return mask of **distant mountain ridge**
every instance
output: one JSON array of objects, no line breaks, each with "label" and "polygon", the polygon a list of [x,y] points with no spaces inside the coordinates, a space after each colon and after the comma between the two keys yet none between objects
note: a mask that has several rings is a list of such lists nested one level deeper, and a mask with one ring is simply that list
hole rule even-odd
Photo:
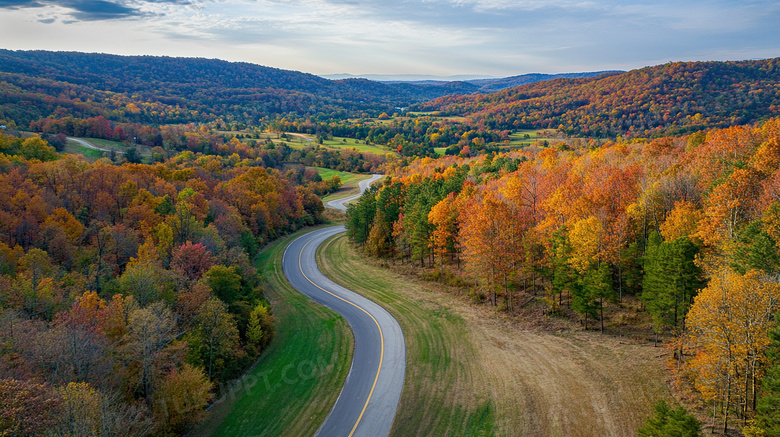
[{"label": "distant mountain ridge", "polygon": [[468,80],[469,83],[479,86],[479,93],[485,93],[494,92],[531,83],[547,81],[558,79],[576,79],[596,77],[608,74],[617,74],[624,73],[624,71],[614,70],[607,71],[572,73],[550,74],[533,73],[503,78]]},{"label": "distant mountain ridge", "polygon": [[716,127],[724,127],[751,123],[780,115],[780,58],[753,61],[703,62],[678,62],[649,67],[618,74],[606,74],[591,78],[558,80],[537,82],[503,90],[495,93],[442,97],[419,105],[416,109],[469,117],[471,122],[495,129],[540,128],[556,128],[573,135],[598,136],[649,136],[680,133]]},{"label": "distant mountain ridge", "polygon": [[572,135],[603,137],[664,135],[754,122],[780,115],[780,58],[754,61],[704,62],[677,62],[625,72],[570,73],[558,75],[531,74],[495,79],[477,79],[466,81],[380,82],[361,79],[330,80],[310,74],[250,64],[210,59],[107,55],[70,52],[0,50],[0,121],[12,121],[23,127],[47,117],[103,118],[120,122],[162,124],[221,121],[235,126],[254,125],[269,119],[324,121],[375,117],[386,111],[388,115],[406,108],[418,111],[438,111],[444,115],[466,116],[467,123],[490,130],[510,131],[522,128],[555,128]]},{"label": "distant mountain ridge", "polygon": [[489,93],[530,83],[552,80],[563,78],[572,79],[593,77],[608,74],[616,74],[625,72],[618,70],[608,70],[606,71],[552,74],[532,73],[500,78],[494,77],[480,77],[476,75],[439,76],[413,75],[389,75],[373,74],[361,75],[339,74],[321,76],[331,80],[354,79],[365,79],[390,84],[407,84],[437,86],[448,85],[455,83],[461,83],[474,85],[472,93]]},{"label": "distant mountain ridge", "polygon": [[[221,117],[236,119],[257,119],[268,115],[289,113],[306,116],[322,113],[342,117],[369,116],[450,94],[474,92],[474,85],[454,83],[443,86],[421,86],[406,84],[388,84],[361,79],[329,80],[310,74],[245,63],[199,58],[181,58],[150,56],[125,56],[91,53],[38,51],[13,51],[0,49],[0,118],[13,119],[23,125],[49,115],[70,114],[86,117],[101,115],[109,119],[159,123],[179,123]],[[130,102],[145,104],[138,113],[125,109]]]},{"label": "distant mountain ridge", "polygon": [[[127,56],[93,53],[41,51],[16,51],[0,49],[0,118],[17,120],[22,126],[41,118],[66,114],[82,117],[102,116],[119,121],[135,121],[147,123],[178,123],[226,118],[246,123],[270,115],[292,113],[301,116],[310,116],[320,113],[342,118],[378,115],[447,95],[476,93],[480,90],[513,85],[518,78],[483,79],[476,83],[460,81],[420,83],[398,82],[380,82],[357,78],[330,80],[311,74],[240,62],[231,62],[214,59],[149,56]],[[545,75],[528,75],[538,80]]]}]

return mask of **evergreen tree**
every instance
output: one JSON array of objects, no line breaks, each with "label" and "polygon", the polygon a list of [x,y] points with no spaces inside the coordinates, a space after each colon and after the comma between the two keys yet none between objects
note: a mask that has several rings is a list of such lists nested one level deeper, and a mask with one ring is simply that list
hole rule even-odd
[{"label": "evergreen tree", "polygon": [[370,189],[366,190],[358,200],[356,204],[350,204],[346,210],[347,220],[345,225],[347,230],[347,235],[356,243],[363,244],[367,241],[374,219],[376,212],[376,202],[377,188],[373,185]]},{"label": "evergreen tree", "polygon": [[780,437],[780,312],[775,317],[775,329],[770,332],[771,343],[767,355],[769,362],[765,375],[762,380],[763,395],[758,399],[757,414],[756,419],[758,426],[764,430],[767,437]]},{"label": "evergreen tree", "polygon": [[702,435],[701,430],[701,423],[692,415],[687,413],[682,406],[672,410],[664,400],[661,400],[653,406],[656,412],[654,416],[648,418],[644,426],[638,429],[638,437],[698,437]]},{"label": "evergreen tree", "polygon": [[574,268],[568,263],[572,252],[572,248],[567,236],[567,228],[564,226],[552,233],[552,241],[550,261],[551,267],[550,271],[552,276],[551,280],[553,292],[559,296],[559,305],[562,305],[562,297],[565,291],[570,296],[574,295],[575,291],[578,287],[578,276]]},{"label": "evergreen tree", "polygon": [[684,329],[683,323],[695,295],[704,284],[701,268],[697,266],[694,262],[699,249],[688,237],[681,237],[671,242],[663,242],[657,233],[652,233],[649,239],[645,259],[645,273],[641,298],[645,303],[647,309],[652,316],[655,330],[659,333],[669,328],[677,328]]},{"label": "evergreen tree", "polygon": [[[588,315],[594,317],[598,316],[601,323],[601,332],[604,332],[604,324],[603,309],[604,299],[612,299],[614,296],[614,290],[612,284],[610,265],[605,262],[601,262],[598,266],[594,263],[589,266],[582,279],[582,285],[580,288],[583,302],[576,304],[583,310],[587,320]],[[577,299],[577,295],[575,295],[575,302]]]},{"label": "evergreen tree", "polygon": [[773,274],[780,271],[780,255],[777,250],[776,241],[763,229],[761,220],[757,220],[749,224],[738,234],[732,267],[736,271],[742,274],[751,269],[761,270],[769,274]]}]

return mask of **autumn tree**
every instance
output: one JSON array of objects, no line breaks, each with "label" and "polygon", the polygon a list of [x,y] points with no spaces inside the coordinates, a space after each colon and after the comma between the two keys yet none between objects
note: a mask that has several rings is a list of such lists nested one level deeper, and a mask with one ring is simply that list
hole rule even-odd
[{"label": "autumn tree", "polygon": [[686,368],[696,388],[706,400],[720,402],[723,418],[723,432],[727,430],[730,410],[735,409],[740,417],[746,417],[756,409],[759,382],[765,371],[765,353],[771,342],[769,332],[772,327],[773,316],[780,307],[780,285],[769,281],[765,275],[755,270],[748,271],[744,276],[727,268],[713,276],[708,286],[702,290],[696,298],[686,320],[696,355],[687,361]]},{"label": "autumn tree", "polygon": [[201,243],[194,244],[187,242],[174,251],[171,263],[171,268],[189,281],[196,281],[213,265],[213,257],[210,251]]},{"label": "autumn tree", "polygon": [[150,400],[160,374],[160,361],[163,357],[162,351],[171,344],[175,337],[175,323],[173,315],[163,302],[156,302],[147,307],[134,310],[128,316],[128,334],[127,342],[124,348],[127,353],[126,358],[129,362],[128,371],[137,378],[133,383],[141,395],[146,399]]},{"label": "autumn tree", "polygon": [[160,426],[167,432],[173,432],[180,435],[205,418],[204,408],[212,398],[211,390],[213,386],[201,369],[184,362],[180,368],[175,367],[163,377],[159,387],[155,393],[154,413]]},{"label": "autumn tree", "polygon": [[217,375],[227,367],[230,359],[238,355],[239,337],[235,321],[232,315],[228,313],[226,304],[216,298],[212,298],[202,305],[194,321],[194,329],[188,337],[193,354],[193,362],[200,363],[206,368],[208,376],[211,380],[212,375]]},{"label": "autumn tree", "polygon": [[274,318],[268,305],[260,303],[253,309],[251,313],[246,335],[250,344],[254,345],[258,350],[268,345],[274,334]]},{"label": "autumn tree", "polygon": [[506,292],[506,279],[512,268],[512,257],[509,251],[512,246],[512,240],[507,231],[504,221],[504,217],[508,216],[508,208],[506,204],[490,192],[485,192],[481,199],[475,198],[465,205],[459,220],[462,238],[463,254],[468,270],[477,277],[481,277],[489,293],[491,304],[495,307],[497,296],[496,289],[502,281]]},{"label": "autumn tree", "polygon": [[14,379],[0,379],[0,431],[3,435],[16,436],[26,436],[41,435],[48,429],[58,422],[57,414],[61,401],[52,391],[51,386],[31,381],[22,381]]},{"label": "autumn tree", "polygon": [[435,227],[431,235],[431,246],[435,255],[439,259],[440,273],[443,273],[444,259],[445,255],[455,253],[458,235],[457,218],[459,212],[456,205],[456,197],[454,193],[450,193],[447,197],[443,199],[431,208],[428,217],[429,222]]}]

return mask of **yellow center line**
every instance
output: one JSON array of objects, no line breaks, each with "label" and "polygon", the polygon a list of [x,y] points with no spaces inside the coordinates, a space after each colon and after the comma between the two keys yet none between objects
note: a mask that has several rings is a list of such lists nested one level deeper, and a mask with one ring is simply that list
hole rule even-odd
[{"label": "yellow center line", "polygon": [[352,437],[364,414],[375,389],[379,376],[382,367],[384,351],[384,341],[382,329],[377,320],[366,310],[360,306],[333,293],[321,287],[308,278],[303,271],[301,261],[303,252],[306,247],[311,241],[305,243],[299,254],[299,269],[304,278],[314,286],[328,294],[359,309],[369,316],[374,322],[379,330],[380,338],[380,361],[375,378],[367,399],[357,420],[348,436]]}]

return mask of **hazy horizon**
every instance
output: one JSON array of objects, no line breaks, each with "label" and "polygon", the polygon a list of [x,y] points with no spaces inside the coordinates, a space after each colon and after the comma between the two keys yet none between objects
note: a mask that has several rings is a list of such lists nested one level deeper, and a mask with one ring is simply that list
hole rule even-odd
[{"label": "hazy horizon", "polygon": [[628,70],[675,61],[717,61],[780,57],[780,33],[775,30],[780,18],[780,4],[773,1],[701,1],[687,2],[635,0],[628,4],[611,0],[576,1],[440,0],[412,0],[394,4],[378,1],[357,2],[344,0],[262,0],[250,2],[239,0],[0,0],[0,39],[8,49],[98,52],[126,55],[160,55],[180,57],[201,57],[246,62],[321,75],[331,75],[345,72],[356,75],[393,75],[408,74],[438,76],[466,75],[500,77],[523,74]]}]

